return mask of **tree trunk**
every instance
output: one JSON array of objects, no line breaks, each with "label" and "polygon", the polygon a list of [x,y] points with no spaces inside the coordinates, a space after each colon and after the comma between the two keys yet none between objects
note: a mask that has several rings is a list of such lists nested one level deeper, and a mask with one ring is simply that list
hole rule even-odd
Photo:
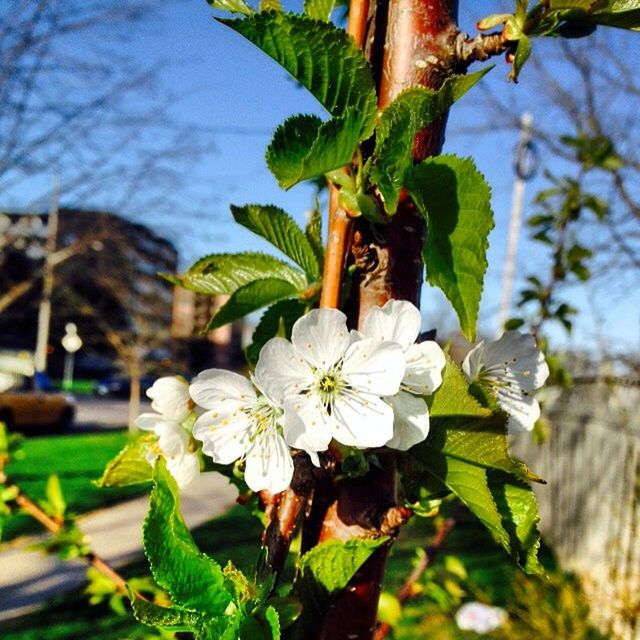
[{"label": "tree trunk", "polygon": [[128,419],[128,429],[130,433],[137,433],[137,428],[135,422],[140,413],[141,370],[139,353],[137,353],[138,350],[134,348],[132,357],[128,364],[128,370],[130,378],[130,389]]},{"label": "tree trunk", "polygon": [[[381,0],[370,14],[367,52],[373,65],[379,89],[379,106],[384,109],[403,89],[417,85],[438,89],[446,77],[458,70],[454,44],[457,33],[457,0]],[[380,306],[390,299],[406,299],[418,305],[423,274],[421,252],[426,231],[424,221],[407,195],[403,194],[396,214],[388,225],[377,228],[377,234],[372,234],[369,222],[356,220],[351,249],[355,269],[353,293],[347,305],[352,324],[357,327],[371,306]],[[338,483],[336,497],[327,510],[321,528],[319,541],[334,539],[374,538],[394,533],[409,516],[408,510],[397,506],[395,479],[395,455],[390,453],[380,457],[381,466],[370,471],[365,477],[354,480],[343,480]],[[377,606],[390,545],[380,546],[353,578],[348,587],[334,602],[319,627],[317,640],[370,640],[375,632]],[[414,161],[418,162],[429,156],[439,154],[444,140],[445,116],[420,133],[414,143]]]}]

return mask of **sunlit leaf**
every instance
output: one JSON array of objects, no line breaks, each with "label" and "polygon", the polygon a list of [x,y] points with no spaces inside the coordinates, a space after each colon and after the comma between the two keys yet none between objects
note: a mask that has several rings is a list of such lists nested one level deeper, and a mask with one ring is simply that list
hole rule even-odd
[{"label": "sunlit leaf", "polygon": [[442,290],[453,306],[458,316],[463,334],[471,342],[475,341],[477,320],[487,263],[488,236],[494,224],[490,202],[491,196],[490,188],[471,160],[448,155],[427,159],[408,172],[407,186],[418,208],[426,219],[428,228],[427,239],[423,253],[428,281]]},{"label": "sunlit leaf", "polygon": [[146,458],[150,447],[158,438],[152,434],[145,434],[126,446],[108,463],[102,477],[94,483],[100,487],[121,487],[148,482],[152,481],[153,469]]}]

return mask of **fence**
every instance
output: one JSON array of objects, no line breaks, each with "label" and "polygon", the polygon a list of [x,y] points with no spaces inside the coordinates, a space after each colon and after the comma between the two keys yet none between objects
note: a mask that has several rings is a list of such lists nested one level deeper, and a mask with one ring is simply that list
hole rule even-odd
[{"label": "fence", "polygon": [[552,436],[545,444],[537,445],[526,435],[513,438],[512,451],[527,463],[549,483],[536,489],[540,505],[541,529],[546,541],[553,546],[564,568],[574,571],[582,577],[590,600],[594,624],[622,640],[640,640],[640,449],[640,384],[635,380],[596,379],[576,381],[575,387],[561,391],[553,388],[546,404],[546,414],[552,425]]}]

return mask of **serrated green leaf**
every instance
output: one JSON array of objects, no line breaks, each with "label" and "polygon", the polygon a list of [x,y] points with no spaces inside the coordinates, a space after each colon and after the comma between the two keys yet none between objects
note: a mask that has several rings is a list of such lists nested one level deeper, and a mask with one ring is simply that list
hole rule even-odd
[{"label": "serrated green leaf", "polygon": [[267,150],[266,159],[269,168],[277,179],[282,188],[288,189],[299,182],[345,166],[350,163],[358,143],[362,138],[362,114],[354,107],[348,107],[343,114],[325,122],[315,116],[303,115],[293,116],[278,127]]},{"label": "serrated green leaf", "polygon": [[182,631],[194,631],[204,624],[202,617],[196,613],[172,607],[172,608],[162,607],[145,600],[132,596],[131,603],[134,615],[137,620],[142,623],[152,627],[164,630],[177,632]]},{"label": "serrated green leaf", "polygon": [[281,634],[279,616],[277,611],[273,606],[269,606],[265,611],[265,619],[269,626],[273,640],[281,640]]},{"label": "serrated green leaf", "polygon": [[311,636],[310,630],[317,622],[318,617],[324,613],[331,602],[331,598],[344,589],[361,566],[376,550],[389,541],[388,536],[370,540],[350,540],[346,542],[333,540],[321,543],[302,556],[300,560],[300,570],[295,589],[303,604],[302,614],[295,628],[296,632],[295,638],[306,638]]},{"label": "serrated green leaf", "polygon": [[171,281],[178,285],[195,292],[207,295],[231,294],[241,287],[257,280],[273,278],[288,281],[297,288],[302,289],[307,286],[307,279],[301,271],[278,259],[266,254],[255,252],[245,252],[237,254],[214,254],[206,256],[197,261],[184,275],[171,277]]},{"label": "serrated green leaf", "polygon": [[275,206],[247,205],[240,207],[231,205],[231,210],[235,221],[259,236],[265,239],[301,267],[311,280],[317,280],[320,276],[320,266],[314,251],[305,234],[290,216],[283,210]]},{"label": "serrated green leaf", "polygon": [[58,476],[53,473],[48,479],[46,489],[46,496],[49,509],[47,514],[55,518],[63,518],[65,514],[67,505],[63,495],[62,488]]},{"label": "serrated green leaf", "polygon": [[286,69],[298,82],[312,93],[334,118],[324,123],[316,116],[294,116],[277,129],[267,152],[267,163],[282,187],[289,188],[298,182],[344,166],[350,162],[358,142],[372,136],[376,115],[377,99],[370,68],[362,52],[345,32],[329,22],[324,22],[296,14],[272,13],[259,14],[240,20],[221,20],[227,25],[245,37]]},{"label": "serrated green leaf", "polygon": [[210,320],[205,331],[210,331],[241,318],[266,306],[284,299],[290,298],[298,293],[298,289],[294,285],[286,281],[273,278],[269,279],[257,280],[241,287],[233,293],[227,301]]},{"label": "serrated green leaf", "polygon": [[306,305],[297,299],[291,299],[289,300],[283,300],[274,304],[265,311],[254,331],[251,344],[246,348],[246,356],[249,363],[253,365],[257,363],[260,351],[266,342],[270,339],[278,335],[281,327],[284,328],[285,337],[290,338],[292,328],[295,321],[303,315],[306,309]]},{"label": "serrated green leaf", "polygon": [[213,560],[199,551],[180,513],[177,484],[166,468],[165,460],[161,458],[155,463],[154,478],[154,487],[151,494],[149,511],[143,526],[143,538],[144,550],[150,564],[153,575],[159,585],[168,591],[176,605],[212,617],[221,616],[233,598],[225,588],[225,580],[221,567]]},{"label": "serrated green leaf", "polygon": [[261,0],[259,8],[261,12],[275,11],[283,11],[282,6],[279,0]]},{"label": "serrated green leaf", "polygon": [[535,525],[537,521],[537,509],[531,488],[520,479],[534,480],[538,479],[525,465],[509,456],[506,435],[506,420],[501,414],[490,419],[467,421],[459,419],[434,420],[427,441],[418,445],[411,450],[411,454],[438,480],[454,492],[483,523],[497,542],[528,572],[537,573],[541,571],[536,557],[539,541]]},{"label": "serrated green leaf", "polygon": [[540,545],[540,536],[536,526],[539,520],[537,503],[535,495],[528,484],[516,480],[504,473],[491,471],[489,475],[489,485],[498,509],[502,516],[503,526],[509,533],[512,546],[512,555],[517,556],[516,561],[528,574],[540,574],[544,571],[538,559],[538,553]]},{"label": "serrated green leaf", "polygon": [[376,130],[376,145],[371,173],[371,181],[377,185],[384,201],[385,210],[391,215],[396,212],[400,192],[404,185],[406,173],[413,164],[412,157],[413,141],[417,133],[434,120],[444,115],[451,105],[466,93],[487,73],[494,67],[490,66],[476,73],[467,75],[455,75],[447,79],[441,88],[436,91],[420,87],[413,87],[402,92],[383,112]]},{"label": "serrated green leaf", "polygon": [[335,0],[304,0],[304,6],[303,10],[305,15],[309,18],[325,21],[329,21],[335,5]]},{"label": "serrated green leaf", "polygon": [[429,405],[429,414],[431,418],[453,416],[487,417],[491,414],[490,410],[482,406],[469,391],[469,386],[462,372],[454,362],[447,356],[445,369],[443,371],[443,382],[427,401]]},{"label": "serrated green leaf", "polygon": [[322,215],[319,209],[315,208],[305,228],[305,234],[309,243],[313,250],[321,271],[322,270],[324,259],[324,248],[322,234]]},{"label": "serrated green leaf", "polygon": [[427,240],[423,251],[428,281],[442,290],[450,301],[458,316],[463,334],[471,343],[475,340],[477,319],[487,262],[488,235],[493,226],[493,215],[490,204],[491,194],[490,189],[484,178],[476,168],[472,160],[445,155],[427,159],[408,172],[407,186],[418,208],[428,222]]},{"label": "serrated green leaf", "polygon": [[158,439],[152,434],[145,434],[126,446],[108,463],[101,478],[93,483],[100,487],[121,487],[148,482],[152,481],[153,469],[146,458],[149,448]]},{"label": "serrated green leaf", "polygon": [[209,5],[214,9],[240,14],[248,16],[252,15],[255,11],[243,0],[208,0]]},{"label": "serrated green leaf", "polygon": [[302,85],[333,115],[340,115],[350,106],[362,111],[371,135],[376,115],[377,101],[370,68],[363,53],[343,30],[330,23],[324,23],[294,14],[256,14],[243,20],[220,20],[225,24],[245,37],[282,66]]},{"label": "serrated green leaf", "polygon": [[636,0],[549,0],[550,16],[559,20],[572,21],[581,21],[599,25],[635,30],[640,30],[640,1]]}]

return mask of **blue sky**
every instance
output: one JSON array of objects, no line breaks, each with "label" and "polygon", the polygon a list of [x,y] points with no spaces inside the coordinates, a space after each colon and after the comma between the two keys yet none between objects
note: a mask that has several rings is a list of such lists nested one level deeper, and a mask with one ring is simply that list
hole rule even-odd
[{"label": "blue sky", "polygon": [[[298,87],[276,65],[238,35],[214,21],[206,2],[198,0],[163,1],[153,14],[136,25],[117,46],[133,62],[163,61],[157,89],[169,91],[175,98],[170,110],[176,121],[194,123],[199,140],[215,143],[215,151],[184,167],[189,172],[188,187],[178,194],[185,207],[170,214],[130,210],[125,213],[156,227],[159,232],[177,242],[184,266],[204,253],[268,248],[232,223],[228,205],[253,202],[280,205],[301,222],[312,203],[313,190],[303,185],[283,193],[265,166],[264,151],[276,126],[293,113],[323,113],[313,98]],[[501,279],[512,185],[512,151],[517,141],[517,131],[501,132],[480,138],[456,135],[456,131],[487,120],[476,108],[473,92],[451,114],[445,152],[472,156],[492,186],[496,228],[490,237],[489,268],[481,311],[481,326],[488,335],[494,334]],[[601,330],[615,342],[615,349],[638,349],[640,321],[638,292],[624,292],[610,299],[596,295],[596,314],[604,324]],[[537,94],[537,88],[527,83],[527,69],[519,86],[506,83],[507,66],[502,59],[496,59],[497,67],[486,77],[486,86],[509,96],[518,108],[531,110],[535,119],[548,117],[547,111]],[[592,348],[595,344],[593,304],[587,304],[588,291],[576,288],[571,295],[584,311],[571,338],[567,339],[562,331],[553,332],[557,342]],[[48,176],[37,176],[0,196],[0,207],[26,206],[47,190]],[[500,8],[505,2],[461,2],[462,28],[471,29],[474,20]],[[446,305],[440,294],[425,287],[422,300],[426,327],[441,321]],[[526,241],[526,228],[519,249],[519,265],[530,273],[532,267],[545,264],[539,248]],[[79,52],[97,56],[95,43],[79,38],[68,43]],[[101,195],[95,203],[65,201],[63,173],[62,178],[62,204],[110,207],[109,196]],[[530,198],[543,183],[541,176],[526,186]],[[545,166],[560,167],[553,158],[542,157]],[[113,36],[107,24],[102,30],[106,37]],[[545,51],[546,43],[536,49]]]}]

